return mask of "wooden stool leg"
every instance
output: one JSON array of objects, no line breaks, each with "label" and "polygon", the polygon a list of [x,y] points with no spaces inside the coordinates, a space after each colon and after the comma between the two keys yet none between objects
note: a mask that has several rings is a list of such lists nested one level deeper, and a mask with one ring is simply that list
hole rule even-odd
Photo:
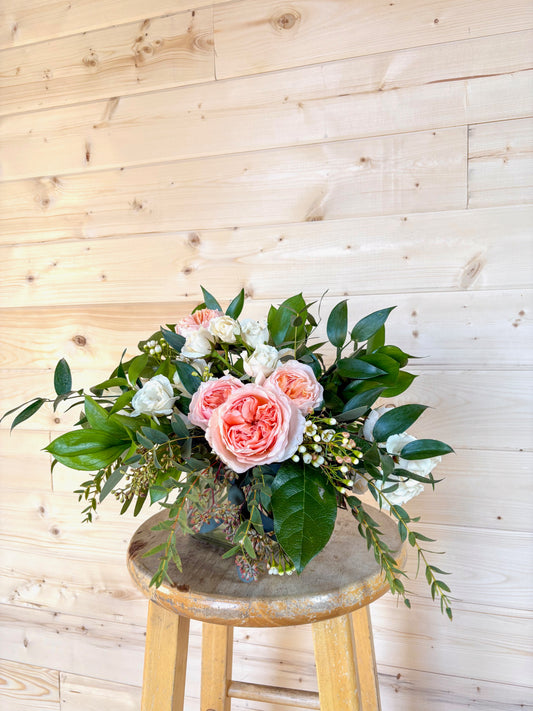
[{"label": "wooden stool leg", "polygon": [[142,711],[183,711],[189,631],[189,619],[170,612],[150,600],[149,605],[141,707]]},{"label": "wooden stool leg", "polygon": [[353,630],[349,614],[312,624],[320,704],[320,711],[360,711]]},{"label": "wooden stool leg", "polygon": [[231,701],[227,694],[232,672],[233,634],[233,627],[224,625],[204,623],[202,634],[202,661],[201,684],[201,711],[230,711]]},{"label": "wooden stool leg", "polygon": [[362,711],[381,711],[378,677],[376,665],[370,611],[370,607],[366,606],[353,612],[352,617],[354,629],[356,658],[360,690]]}]

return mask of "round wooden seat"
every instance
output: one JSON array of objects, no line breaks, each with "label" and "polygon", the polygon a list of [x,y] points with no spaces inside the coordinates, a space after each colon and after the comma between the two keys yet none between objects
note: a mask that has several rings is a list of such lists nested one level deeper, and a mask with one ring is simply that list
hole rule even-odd
[{"label": "round wooden seat", "polygon": [[[136,584],[152,601],[180,615],[207,622],[237,626],[265,627],[294,625],[318,621],[345,614],[370,603],[387,592],[388,586],[380,567],[357,530],[357,523],[349,511],[339,510],[335,531],[326,548],[311,561],[301,575],[283,576],[263,575],[254,583],[243,583],[238,577],[233,560],[221,558],[221,549],[178,532],[177,547],[182,563],[183,573],[171,564],[170,572],[173,584],[164,584],[158,589],[150,588],[149,583],[158,566],[157,555],[143,558],[144,553],[166,540],[167,531],[151,531],[153,526],[166,518],[166,512],[160,512],[146,521],[133,536],[128,551],[128,567]],[[402,547],[395,524],[390,517],[377,510],[372,510],[372,516],[379,524],[388,546],[401,564]]]},{"label": "round wooden seat", "polygon": [[[233,559],[222,559],[220,548],[177,532],[177,547],[182,563],[182,573],[172,564],[168,570],[173,583],[165,583],[158,590],[149,584],[158,567],[158,555],[143,557],[146,552],[166,541],[168,531],[151,531],[154,526],[166,518],[165,511],[153,516],[140,526],[131,540],[128,553],[128,567],[137,586],[150,599],[143,682],[142,711],[183,711],[186,667],[190,618],[204,621],[202,637],[201,711],[230,711],[232,697],[328,711],[379,711],[380,705],[370,617],[368,604],[389,590],[384,574],[357,529],[357,523],[350,512],[339,510],[334,533],[325,549],[310,562],[301,575],[283,576],[263,575],[254,583],[244,583],[239,579]],[[233,628],[289,626],[307,623],[312,625],[319,693],[236,681],[232,677]],[[371,509],[372,518],[379,524],[383,539],[400,567],[404,563],[405,552],[394,521],[378,510]]]}]

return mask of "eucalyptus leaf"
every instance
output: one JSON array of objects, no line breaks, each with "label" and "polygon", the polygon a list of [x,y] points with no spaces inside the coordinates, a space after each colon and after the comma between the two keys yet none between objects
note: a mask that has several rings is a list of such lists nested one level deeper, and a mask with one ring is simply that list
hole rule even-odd
[{"label": "eucalyptus leaf", "polygon": [[173,432],[177,435],[179,439],[185,439],[189,437],[189,432],[183,420],[178,414],[174,413],[171,420],[171,425]]},{"label": "eucalyptus leaf", "polygon": [[119,467],[115,469],[107,479],[100,493],[99,501],[102,502],[107,496],[122,479],[126,473],[126,469]]},{"label": "eucalyptus leaf", "polygon": [[154,428],[146,427],[142,426],[141,429],[142,432],[145,437],[155,444],[163,444],[169,441],[168,436],[163,432],[159,430]]},{"label": "eucalyptus leaf", "polygon": [[185,343],[185,337],[172,331],[161,328],[161,332],[163,337],[170,347],[177,352],[180,353],[182,348]]},{"label": "eucalyptus leaf", "polygon": [[202,380],[197,370],[189,364],[181,361],[175,361],[176,368],[180,379],[183,385],[190,394],[194,394],[201,384]]}]

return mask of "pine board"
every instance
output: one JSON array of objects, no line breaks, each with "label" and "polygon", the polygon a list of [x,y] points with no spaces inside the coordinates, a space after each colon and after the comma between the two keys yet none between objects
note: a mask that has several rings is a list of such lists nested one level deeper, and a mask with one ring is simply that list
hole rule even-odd
[{"label": "pine board", "polygon": [[[14,662],[4,659],[0,659],[0,711],[60,711],[59,692],[59,673],[55,670]],[[5,654],[8,650],[3,648],[1,654]]]},{"label": "pine board", "polygon": [[[413,362],[417,365],[445,366],[449,368],[500,368],[533,366],[533,354],[530,348],[532,334],[528,307],[531,300],[531,290],[493,290],[485,291],[372,295],[352,295],[349,299],[349,318],[352,325],[363,316],[385,306],[397,305],[387,324],[387,342],[400,345],[406,352],[425,358]],[[0,367],[4,369],[54,368],[60,358],[65,356],[75,376],[84,369],[105,369],[111,372],[116,366],[124,348],[128,348],[126,358],[138,354],[137,343],[154,332],[161,324],[174,323],[193,308],[192,302],[175,302],[86,304],[75,306],[0,308],[0,328],[3,346],[0,356]],[[271,302],[253,299],[247,302],[243,316],[265,318]],[[325,297],[321,312],[325,317],[340,298]],[[325,340],[325,318],[312,337]],[[321,350],[330,358],[334,356],[332,347],[324,346]],[[303,294],[309,300],[316,298],[315,285],[312,292]],[[420,286],[413,274],[413,286]],[[501,249],[502,261],[508,252]],[[65,292],[72,293],[65,284]]]},{"label": "pine board", "polygon": [[[533,210],[529,205],[500,208],[450,211],[302,223],[266,227],[142,235],[128,237],[17,245],[0,247],[0,308],[74,305],[93,310],[97,304],[122,304],[119,318],[129,321],[146,309],[157,310],[156,321],[164,317],[173,323],[202,300],[201,284],[228,302],[243,286],[248,296],[271,303],[288,297],[286,273],[298,269],[299,281],[291,290],[301,289],[308,299],[328,292],[333,298],[357,294],[389,299],[389,294],[428,292],[527,289],[531,280],[530,258],[533,254],[530,233]],[[86,311],[81,310],[73,335],[85,336],[88,325]],[[101,306],[97,316],[106,323],[91,325],[108,330],[116,327],[116,321],[109,323]],[[514,318],[519,326],[526,312],[521,307]],[[52,328],[59,328],[61,324],[51,310]],[[526,258],[517,260],[515,254],[523,254]],[[262,303],[257,313],[268,307]],[[155,321],[145,322],[148,329]]]},{"label": "pine board", "polygon": [[[513,70],[524,56],[523,42],[532,35],[526,32],[471,41],[485,59],[487,76],[473,77],[469,53],[454,51],[464,62],[455,61],[455,73],[437,63],[441,72],[430,72],[437,47],[427,47],[401,52],[368,57],[277,73],[117,98],[110,113],[108,101],[99,101],[5,117],[0,124],[1,159],[0,166],[3,180],[84,172],[198,157],[288,146],[427,130],[527,116],[533,114],[533,77],[526,60],[522,62],[523,71]],[[383,76],[388,69],[404,63],[405,73],[398,82],[388,79],[389,86],[383,87]],[[510,37],[509,47],[501,56],[499,49]],[[426,76],[421,75],[420,64],[429,68]],[[486,57],[490,50],[493,58],[492,64]],[[454,75],[449,81],[438,77]]]},{"label": "pine board", "polygon": [[0,197],[2,242],[7,243],[198,229],[337,219],[357,216],[446,210],[466,207],[466,127],[433,131],[205,158],[94,173],[4,183]]},{"label": "pine board", "polygon": [[201,9],[194,13],[186,12],[103,29],[2,51],[1,58],[0,90],[2,94],[2,114],[18,113],[96,99],[107,99],[108,103],[101,121],[109,117],[114,111],[117,101],[117,94],[142,92],[155,89],[205,81],[214,78],[213,66],[212,14],[210,9]]},{"label": "pine board", "polygon": [[40,0],[4,0],[0,9],[0,49],[31,44],[60,37],[77,34],[135,21],[141,23],[149,17],[153,18],[191,9],[218,4],[228,0],[160,0],[151,1],[149,8],[143,0],[132,0],[111,3],[107,0],[79,0],[74,3],[65,3],[60,0],[48,0],[44,3]]},{"label": "pine board", "polygon": [[284,6],[273,0],[248,0],[244,2],[234,2],[214,8],[214,18],[217,79],[263,72],[307,64],[311,61],[317,62],[371,54],[386,50],[436,44],[526,29],[533,25],[532,5],[524,0],[513,0],[505,5],[505,13],[501,13],[501,3],[496,0],[448,0],[445,4],[420,0],[411,0],[405,3],[383,3],[378,6],[371,0],[335,0],[331,2],[309,0]]},{"label": "pine board", "polygon": [[469,207],[511,204],[516,205],[533,202],[533,117],[523,119],[471,126],[469,130],[468,190],[469,194]]}]

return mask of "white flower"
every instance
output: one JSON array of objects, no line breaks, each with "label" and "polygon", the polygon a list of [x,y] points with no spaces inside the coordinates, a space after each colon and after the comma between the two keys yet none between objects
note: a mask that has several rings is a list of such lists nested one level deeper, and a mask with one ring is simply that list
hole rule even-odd
[{"label": "white flower", "polygon": [[210,353],[212,349],[211,336],[210,332],[206,329],[201,328],[187,334],[185,343],[182,348],[181,353],[182,356],[190,359],[202,358]]},{"label": "white flower", "polygon": [[232,318],[226,315],[223,315],[210,321],[208,329],[213,336],[225,343],[236,343],[236,337],[240,332],[240,327],[238,322]]},{"label": "white flower", "polygon": [[263,344],[259,344],[250,356],[244,351],[242,352],[243,366],[246,374],[255,379],[259,376],[263,379],[267,377],[273,372],[277,365],[279,360],[279,353],[274,347]]},{"label": "white flower", "polygon": [[368,416],[363,426],[363,430],[362,434],[364,438],[368,441],[373,442],[374,438],[372,433],[375,425],[378,419],[387,411],[393,407],[389,405],[385,405],[377,408],[371,411]]},{"label": "white flower", "polygon": [[[420,476],[427,477],[429,473],[433,470],[435,466],[441,462],[441,456],[436,457],[416,460],[407,460],[399,457],[398,466]],[[410,442],[416,441],[416,438],[406,433],[392,435],[387,439],[386,446],[387,452],[392,455],[399,456],[404,446]]]},{"label": "white flower", "polygon": [[255,348],[266,343],[269,337],[268,329],[266,323],[250,319],[244,319],[240,321],[241,335],[243,342],[251,347]]},{"label": "white flower", "polygon": [[[398,487],[395,491],[386,493],[387,500],[393,505],[401,505],[423,492],[424,488],[422,483],[406,478],[402,478],[397,480],[393,477],[389,477],[385,484],[379,479],[375,480],[374,484],[378,490],[389,487],[398,482]],[[382,507],[386,511],[390,510],[390,505],[383,500]]]},{"label": "white flower", "polygon": [[174,397],[172,385],[166,376],[162,375],[156,375],[145,383],[141,389],[137,391],[131,401],[134,410],[130,415],[135,416],[142,414],[157,415],[157,414],[168,415],[172,414],[172,410],[176,397]]}]

